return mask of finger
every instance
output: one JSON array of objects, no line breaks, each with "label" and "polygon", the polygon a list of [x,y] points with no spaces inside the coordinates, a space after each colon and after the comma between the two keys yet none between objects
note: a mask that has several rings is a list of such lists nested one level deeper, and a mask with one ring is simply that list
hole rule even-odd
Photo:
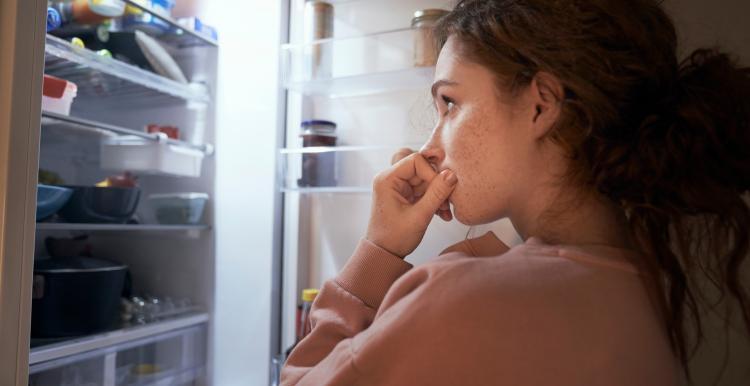
[{"label": "finger", "polygon": [[417,153],[413,153],[396,163],[388,174],[395,177],[406,181],[410,181],[417,176],[421,180],[429,183],[437,174],[433,168],[421,154]]},{"label": "finger", "polygon": [[422,183],[422,184],[415,186],[412,187],[415,196],[419,196],[420,197],[424,195],[428,188],[429,184],[425,182]]},{"label": "finger", "polygon": [[391,161],[391,165],[392,165],[413,153],[415,153],[415,151],[409,148],[401,148],[392,156]]},{"label": "finger", "polygon": [[414,208],[425,216],[430,216],[437,211],[440,210],[441,205],[447,200],[455,187],[458,181],[455,173],[449,170],[445,170],[436,177],[432,179],[427,190],[422,198],[414,204]]}]

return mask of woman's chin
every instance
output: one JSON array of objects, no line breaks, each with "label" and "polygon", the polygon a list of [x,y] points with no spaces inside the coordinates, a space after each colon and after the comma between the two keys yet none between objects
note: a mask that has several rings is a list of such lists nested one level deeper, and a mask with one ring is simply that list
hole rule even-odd
[{"label": "woman's chin", "polygon": [[474,207],[469,207],[460,204],[452,203],[452,212],[455,219],[462,224],[469,226],[476,226],[490,223],[497,220],[503,216],[495,216],[487,211],[486,208],[483,212],[480,208]]},{"label": "woman's chin", "polygon": [[476,222],[476,217],[471,215],[471,213],[467,213],[461,206],[457,206],[454,204],[453,208],[453,213],[454,219],[463,224],[468,226],[479,225]]}]

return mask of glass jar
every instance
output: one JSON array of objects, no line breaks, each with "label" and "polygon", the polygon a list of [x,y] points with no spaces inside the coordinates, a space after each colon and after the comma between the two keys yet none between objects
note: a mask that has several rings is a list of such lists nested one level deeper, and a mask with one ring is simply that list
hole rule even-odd
[{"label": "glass jar", "polygon": [[[335,152],[326,152],[302,153],[302,175],[298,182],[299,187],[309,187],[332,186],[336,186],[336,163]],[[335,132],[337,125],[333,122],[321,120],[309,120],[301,123],[302,132],[300,136],[303,140],[303,147],[329,147],[336,146],[337,136]]]},{"label": "glass jar", "polygon": [[427,67],[436,65],[439,51],[433,35],[434,27],[439,19],[450,12],[442,9],[423,9],[415,12],[411,24],[412,28],[415,30],[414,39],[414,66],[419,67]]}]

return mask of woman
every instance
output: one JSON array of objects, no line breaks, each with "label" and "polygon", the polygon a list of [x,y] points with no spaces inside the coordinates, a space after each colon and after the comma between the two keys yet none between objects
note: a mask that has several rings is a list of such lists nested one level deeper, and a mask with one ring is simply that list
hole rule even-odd
[{"label": "woman", "polygon": [[[294,349],[282,373],[283,385],[676,385],[684,380],[692,345],[700,341],[699,292],[695,283],[711,283],[740,309],[746,325],[750,329],[748,299],[737,273],[748,254],[750,211],[742,196],[750,187],[750,71],[738,68],[728,56],[715,50],[698,50],[678,65],[674,24],[653,0],[464,0],[439,25],[435,32],[442,47],[432,91],[440,118],[429,141],[418,153],[406,155],[375,179],[372,211],[367,233],[340,274],[324,286],[312,310],[313,332]],[[526,242],[509,250],[492,233],[454,245],[430,263],[414,268],[402,260],[418,246],[433,215],[471,225],[508,217]]]}]

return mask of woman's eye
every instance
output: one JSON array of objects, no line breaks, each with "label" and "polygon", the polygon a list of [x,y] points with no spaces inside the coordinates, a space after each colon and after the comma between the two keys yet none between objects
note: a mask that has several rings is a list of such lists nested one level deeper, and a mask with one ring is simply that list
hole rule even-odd
[{"label": "woman's eye", "polygon": [[450,98],[446,96],[442,96],[442,99],[445,104],[446,108],[445,115],[447,115],[453,108],[455,106],[455,102]]}]

